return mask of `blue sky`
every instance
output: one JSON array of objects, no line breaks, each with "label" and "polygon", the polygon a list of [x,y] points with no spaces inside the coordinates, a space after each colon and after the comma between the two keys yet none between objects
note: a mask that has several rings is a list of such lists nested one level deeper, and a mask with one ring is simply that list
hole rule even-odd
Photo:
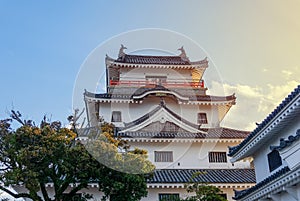
[{"label": "blue sky", "polygon": [[[53,120],[60,120],[65,122],[66,117],[72,112],[72,97],[74,84],[81,65],[89,54],[100,44],[106,40],[118,34],[135,29],[150,28],[160,28],[179,32],[194,40],[204,48],[215,64],[222,77],[222,83],[211,80],[209,93],[219,95],[218,86],[222,85],[226,94],[237,93],[237,105],[233,107],[225,120],[224,124],[233,127],[244,129],[253,129],[254,123],[260,121],[299,83],[300,67],[299,55],[300,51],[300,2],[296,0],[281,1],[277,0],[249,0],[241,1],[235,0],[221,1],[217,0],[211,1],[157,1],[50,1],[8,1],[2,0],[0,4],[0,83],[1,89],[0,118],[6,118],[10,109],[20,110],[26,118],[32,118],[38,122],[45,114]],[[209,79],[212,72],[208,69],[204,78]],[[190,50],[186,49],[188,55]]]}]

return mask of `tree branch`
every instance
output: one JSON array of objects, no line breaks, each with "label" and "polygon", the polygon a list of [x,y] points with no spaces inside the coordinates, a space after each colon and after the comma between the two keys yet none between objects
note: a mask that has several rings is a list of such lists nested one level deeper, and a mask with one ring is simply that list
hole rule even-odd
[{"label": "tree branch", "polygon": [[10,115],[12,119],[16,120],[18,122],[24,126],[25,124],[20,117],[22,116],[19,111],[15,112],[17,111],[11,110],[11,115]]},{"label": "tree branch", "polygon": [[72,197],[73,196],[80,190],[83,188],[86,188],[87,187],[87,183],[81,183],[75,187],[71,188],[73,189],[68,193],[68,196]]},{"label": "tree branch", "polygon": [[45,185],[45,183],[41,182],[40,181],[40,186],[43,197],[45,201],[51,201],[48,195]]},{"label": "tree branch", "polygon": [[1,190],[14,197],[15,198],[22,198],[26,197],[27,198],[31,198],[31,199],[33,198],[29,195],[31,194],[25,193],[15,193],[8,189],[2,186],[0,186],[0,190]]}]

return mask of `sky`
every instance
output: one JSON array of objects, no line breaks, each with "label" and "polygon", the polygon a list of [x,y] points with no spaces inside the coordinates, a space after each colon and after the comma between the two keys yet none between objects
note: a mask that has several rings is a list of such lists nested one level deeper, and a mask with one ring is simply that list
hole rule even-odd
[{"label": "sky", "polygon": [[[66,118],[73,112],[73,94],[77,79],[89,55],[106,41],[120,34],[131,31],[152,28],[172,31],[181,34],[197,43],[207,54],[210,62],[210,66],[205,73],[204,78],[209,89],[208,94],[218,95],[235,93],[237,102],[228,113],[222,125],[233,128],[251,130],[255,128],[255,122],[260,122],[299,84],[300,66],[300,1],[296,0],[283,1],[279,0],[236,0],[178,1],[170,0],[160,1],[156,0],[148,1],[107,1],[101,0],[95,1],[71,0],[61,1],[57,0],[49,1],[17,1],[1,0],[0,5],[0,83],[1,90],[0,98],[0,119],[8,117],[11,109],[20,111],[26,119],[32,119],[38,122],[46,115],[50,120],[59,120],[67,124]],[[119,45],[111,46],[113,50],[111,56],[116,57],[115,51],[119,49]],[[186,50],[187,55],[192,54],[192,50],[187,45]],[[124,41],[125,46],[130,50],[130,45]],[[217,71],[218,79],[214,79]],[[155,42],[152,37],[149,42]],[[104,64],[98,68],[104,68]]]}]

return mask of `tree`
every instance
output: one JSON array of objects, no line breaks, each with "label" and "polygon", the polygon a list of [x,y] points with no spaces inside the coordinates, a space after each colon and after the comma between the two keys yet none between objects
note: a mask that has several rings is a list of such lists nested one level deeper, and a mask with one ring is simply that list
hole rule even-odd
[{"label": "tree", "polygon": [[191,177],[190,182],[185,185],[185,187],[188,193],[194,193],[195,195],[187,197],[188,198],[182,199],[180,200],[183,201],[226,201],[226,199],[225,198],[221,196],[222,192],[220,189],[214,186],[208,185],[207,183],[195,181],[194,179],[203,173],[197,172]]},{"label": "tree", "polygon": [[[76,139],[77,134],[75,128],[69,129],[62,127],[60,121],[48,122],[45,117],[38,127],[32,120],[22,120],[19,112],[12,111],[11,119],[0,120],[0,162],[4,165],[0,172],[0,181],[5,186],[0,186],[0,190],[4,191],[16,198],[22,197],[31,199],[35,201],[68,201],[75,197],[77,192],[82,189],[87,188],[90,181],[99,182],[99,190],[104,192],[104,198],[109,198],[113,201],[116,195],[128,196],[128,200],[135,201],[147,195],[146,186],[146,180],[149,174],[131,174],[127,172],[122,172],[112,169],[96,160],[95,155],[104,158],[108,156],[114,159],[109,161],[115,163],[117,167],[125,163],[133,162],[126,160],[127,156],[123,157],[118,151],[122,147],[123,149],[126,143],[113,138],[113,125],[107,124],[103,124],[103,132],[91,144],[85,145]],[[132,155],[137,166],[147,170],[151,171],[155,168],[146,158],[146,154],[137,154],[129,152],[127,155]],[[4,187],[13,185],[21,185],[25,187],[27,191],[16,193],[11,191]],[[46,184],[52,181],[54,188],[54,197],[51,197],[46,190]],[[11,124],[12,120],[19,122],[22,125],[16,129],[11,129]],[[80,200],[87,200],[93,196],[86,194]],[[75,186],[69,191],[66,190],[72,183]]]},{"label": "tree", "polygon": [[[151,177],[155,167],[147,158],[147,151],[136,148],[133,150],[129,151],[130,146],[128,146],[126,141],[114,137],[114,125],[103,121],[102,123],[100,135],[90,132],[89,137],[94,140],[88,141],[85,145],[86,149],[99,161],[103,164],[112,168],[106,168],[98,172],[101,176],[97,176],[99,188],[104,194],[102,200],[110,199],[110,201],[136,201],[147,196],[147,186],[146,179]],[[95,130],[99,132],[99,129]]]}]

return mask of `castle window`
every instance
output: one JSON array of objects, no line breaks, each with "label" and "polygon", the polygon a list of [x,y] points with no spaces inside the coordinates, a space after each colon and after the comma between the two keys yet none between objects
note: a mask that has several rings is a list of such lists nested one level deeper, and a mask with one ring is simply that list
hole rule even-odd
[{"label": "castle window", "polygon": [[122,120],[121,115],[121,111],[113,111],[112,114],[111,122],[121,122]]},{"label": "castle window", "polygon": [[171,193],[165,194],[166,193],[162,194],[159,194],[159,201],[174,201],[179,200],[179,193]]},{"label": "castle window", "polygon": [[209,152],[209,162],[212,163],[227,163],[227,157],[226,152]]},{"label": "castle window", "polygon": [[277,150],[274,150],[268,154],[267,157],[268,157],[269,171],[271,172],[276,169],[282,165],[282,161],[279,153]]},{"label": "castle window", "polygon": [[154,152],[155,156],[155,162],[173,162],[173,152],[171,151],[156,151]]},{"label": "castle window", "polygon": [[68,197],[67,194],[63,194],[62,198],[63,196],[63,200],[67,200],[67,197],[68,199],[68,200],[73,201],[81,201],[82,199],[82,194],[78,193],[74,195],[76,196],[72,197],[74,198],[70,198],[72,199],[68,198]]},{"label": "castle window", "polygon": [[198,124],[207,124],[208,123],[207,118],[207,117],[206,113],[198,113],[198,122],[197,120]]},{"label": "castle window", "polygon": [[146,76],[146,81],[148,84],[163,85],[165,82],[166,84],[167,77],[165,76]]}]

